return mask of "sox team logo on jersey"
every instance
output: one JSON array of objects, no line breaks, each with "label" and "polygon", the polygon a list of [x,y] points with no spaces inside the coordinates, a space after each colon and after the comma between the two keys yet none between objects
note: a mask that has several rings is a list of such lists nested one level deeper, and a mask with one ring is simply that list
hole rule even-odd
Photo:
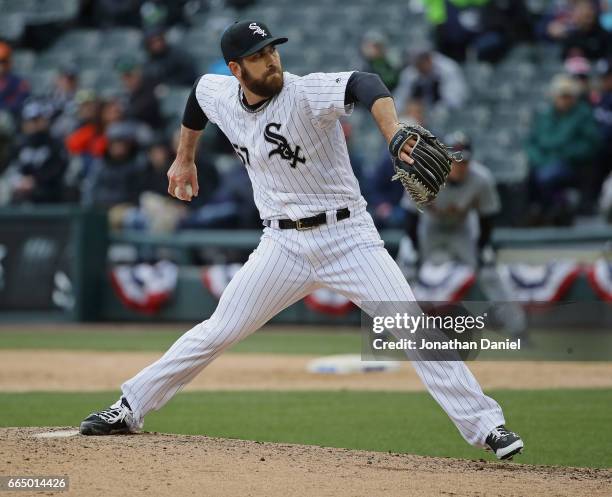
[{"label": "sox team logo on jersey", "polygon": [[244,107],[239,82],[232,76],[207,74],[200,79],[196,89],[196,98],[210,122],[216,124],[228,138],[237,156],[245,166],[253,187],[254,199],[262,219],[279,218],[299,219],[349,205],[365,209],[365,201],[360,194],[359,185],[352,170],[344,136],[338,118],[350,114],[352,106],[345,106],[345,87],[352,72],[330,73],[317,73],[301,77],[284,71],[284,88],[266,104],[254,111]]},{"label": "sox team logo on jersey", "polygon": [[255,23],[250,23],[249,25],[249,29],[253,30],[253,35],[257,35],[258,34],[262,36],[262,37],[266,37],[266,32],[260,26]]},{"label": "sox team logo on jersey", "polygon": [[265,129],[264,137],[267,142],[277,146],[276,148],[269,152],[269,158],[276,154],[280,155],[284,159],[290,162],[291,167],[296,168],[298,163],[305,163],[306,159],[303,155],[300,157],[301,150],[299,145],[295,145],[295,150],[292,149],[287,140],[283,135],[273,132],[272,129],[276,129],[277,131],[281,128],[281,124],[277,123],[269,123]]}]

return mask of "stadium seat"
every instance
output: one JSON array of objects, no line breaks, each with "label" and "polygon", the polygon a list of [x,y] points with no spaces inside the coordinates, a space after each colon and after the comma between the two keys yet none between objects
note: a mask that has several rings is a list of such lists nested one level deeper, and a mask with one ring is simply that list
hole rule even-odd
[{"label": "stadium seat", "polygon": [[15,42],[20,39],[24,31],[25,23],[25,16],[21,13],[12,13],[8,14],[4,14],[0,16],[0,31],[2,39],[12,42]]},{"label": "stadium seat", "polygon": [[29,50],[16,50],[12,56],[12,66],[14,70],[18,73],[23,73],[30,72],[34,66],[36,61],[36,56],[34,52]]},{"label": "stadium seat", "polygon": [[63,21],[74,19],[78,13],[79,7],[79,0],[36,0],[33,4],[31,9],[27,13],[27,23],[32,24],[52,22]]},{"label": "stadium seat", "polygon": [[53,87],[53,83],[56,76],[57,72],[56,70],[42,70],[38,69],[30,73],[24,74],[24,75],[29,82],[32,89],[32,93],[38,95],[44,94],[48,93],[49,89]]},{"label": "stadium seat", "polygon": [[33,12],[36,10],[36,0],[23,0],[19,1],[9,0],[0,0],[0,8],[3,15],[15,13],[25,14]]},{"label": "stadium seat", "polygon": [[140,30],[132,28],[113,28],[102,33],[105,47],[114,51],[123,53],[127,53],[133,50],[142,50],[142,33]]},{"label": "stadium seat", "polygon": [[59,53],[64,53],[68,52],[72,54],[76,54],[84,52],[95,52],[99,50],[101,46],[102,34],[101,30],[87,29],[77,29],[75,30],[70,30],[56,41],[51,50],[56,51]]},{"label": "stadium seat", "polygon": [[164,86],[160,91],[161,110],[166,117],[176,117],[182,114],[188,96],[191,90],[191,87],[177,86]]}]

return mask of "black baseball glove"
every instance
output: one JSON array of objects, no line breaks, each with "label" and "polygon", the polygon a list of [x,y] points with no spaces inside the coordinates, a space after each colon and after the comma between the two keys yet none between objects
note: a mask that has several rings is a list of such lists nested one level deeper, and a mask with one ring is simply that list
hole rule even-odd
[{"label": "black baseball glove", "polygon": [[[419,206],[423,206],[435,199],[450,172],[452,160],[458,161],[463,160],[460,153],[451,153],[448,148],[437,139],[431,132],[419,125],[413,125],[403,124],[392,138],[389,144],[389,150],[392,156],[395,173],[391,179],[400,181],[414,202]],[[410,156],[415,160],[413,164],[406,163],[400,159],[400,153],[404,145],[411,138],[415,138],[416,143]]]}]

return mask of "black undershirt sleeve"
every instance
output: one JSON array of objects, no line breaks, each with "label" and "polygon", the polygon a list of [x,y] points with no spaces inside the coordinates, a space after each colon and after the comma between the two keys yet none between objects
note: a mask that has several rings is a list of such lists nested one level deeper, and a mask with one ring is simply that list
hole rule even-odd
[{"label": "black undershirt sleeve", "polygon": [[391,93],[377,74],[356,71],[351,74],[347,83],[345,94],[345,105],[353,104],[358,102],[366,106],[370,110],[375,101],[380,98],[391,97]]},{"label": "black undershirt sleeve", "polygon": [[410,211],[406,211],[405,225],[404,230],[412,242],[414,248],[418,251],[419,244],[418,237],[419,215],[418,213]]},{"label": "black undershirt sleeve", "polygon": [[186,127],[190,129],[199,131],[204,129],[208,121],[208,119],[199,104],[196,97],[196,88],[201,78],[198,78],[191,91],[188,97],[184,111],[182,120],[182,124]]},{"label": "black undershirt sleeve", "polygon": [[481,250],[486,246],[490,244],[492,232],[494,227],[494,223],[495,215],[489,215],[487,216],[480,216],[479,220],[480,234],[478,240],[478,249]]}]

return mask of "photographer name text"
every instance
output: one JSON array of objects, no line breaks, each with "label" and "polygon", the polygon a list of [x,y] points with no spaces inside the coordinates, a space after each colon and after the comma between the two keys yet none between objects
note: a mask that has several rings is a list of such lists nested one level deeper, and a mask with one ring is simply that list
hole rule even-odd
[{"label": "photographer name text", "polygon": [[450,339],[447,341],[429,341],[425,339],[401,339],[393,341],[388,341],[383,338],[377,338],[372,341],[373,348],[376,350],[521,350],[521,338],[514,340],[508,339],[496,341],[485,338],[475,341],[463,341],[456,339]]}]

